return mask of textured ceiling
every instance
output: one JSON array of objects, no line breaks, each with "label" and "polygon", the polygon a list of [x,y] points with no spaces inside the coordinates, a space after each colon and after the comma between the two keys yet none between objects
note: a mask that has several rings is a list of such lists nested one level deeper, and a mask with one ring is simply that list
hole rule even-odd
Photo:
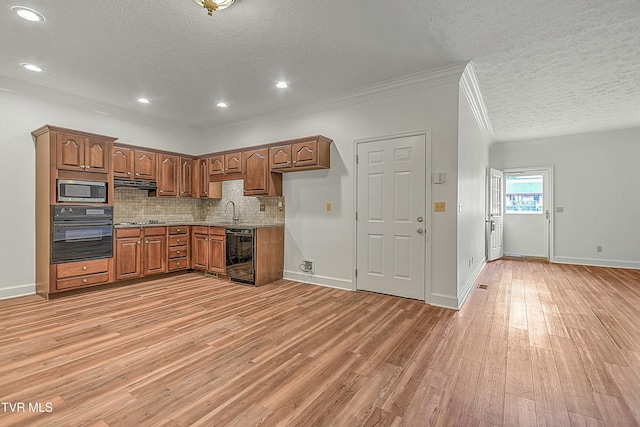
[{"label": "textured ceiling", "polygon": [[[502,141],[606,129],[640,126],[640,3],[636,0],[513,1],[479,0],[409,0],[405,1],[359,0],[327,3],[309,0],[237,0],[234,6],[210,17],[191,0],[121,1],[101,2],[82,0],[15,0],[0,8],[0,89],[20,91],[30,87],[83,101],[97,111],[118,111],[136,117],[149,117],[183,129],[209,131],[269,114],[329,100],[362,87],[439,67],[473,60],[496,140]],[[34,24],[18,19],[9,9],[16,4],[32,7],[47,17],[46,23]],[[18,65],[23,62],[34,62],[45,68],[45,73],[28,73]],[[291,88],[282,92],[273,86],[280,79],[291,81]],[[139,105],[134,99],[140,95],[152,99],[151,105]],[[222,99],[231,105],[223,111],[214,105]]]}]

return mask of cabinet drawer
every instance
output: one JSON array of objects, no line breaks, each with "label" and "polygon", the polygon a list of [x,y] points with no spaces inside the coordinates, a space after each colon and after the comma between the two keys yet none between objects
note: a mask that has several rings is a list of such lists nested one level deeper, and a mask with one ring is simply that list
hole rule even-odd
[{"label": "cabinet drawer", "polygon": [[169,256],[168,254],[169,259],[179,258],[186,257],[187,253],[187,247],[186,245],[184,246],[180,246],[170,247],[169,250]]},{"label": "cabinet drawer", "polygon": [[133,237],[140,237],[141,235],[142,229],[138,227],[134,227],[136,228],[122,228],[120,229],[116,228],[115,230],[115,234],[116,238]]},{"label": "cabinet drawer", "polygon": [[194,226],[192,229],[192,233],[195,234],[208,234],[208,231],[209,227],[205,226]]},{"label": "cabinet drawer", "polygon": [[186,269],[189,267],[187,262],[187,258],[183,258],[178,258],[169,260],[169,264],[168,271],[174,271]]},{"label": "cabinet drawer", "polygon": [[166,233],[166,227],[146,227],[144,230],[145,237],[154,236],[164,236]]},{"label": "cabinet drawer", "polygon": [[169,228],[168,226],[169,233],[170,235],[183,234],[187,233],[187,226],[170,226]]},{"label": "cabinet drawer", "polygon": [[101,259],[99,260],[94,260],[82,262],[76,262],[64,264],[59,264],[57,267],[57,278],[60,279],[78,276],[82,276],[97,273],[104,273],[108,272],[109,264],[109,259]]},{"label": "cabinet drawer", "polygon": [[100,284],[109,282],[109,273],[99,273],[90,275],[75,277],[64,279],[59,279],[56,284],[58,290],[63,290],[80,287]]},{"label": "cabinet drawer", "polygon": [[182,234],[178,235],[173,235],[169,236],[169,245],[170,247],[186,245],[188,240],[186,234]]},{"label": "cabinet drawer", "polygon": [[225,233],[225,228],[223,227],[210,227],[209,231],[209,235],[212,235],[223,236],[227,233]]}]

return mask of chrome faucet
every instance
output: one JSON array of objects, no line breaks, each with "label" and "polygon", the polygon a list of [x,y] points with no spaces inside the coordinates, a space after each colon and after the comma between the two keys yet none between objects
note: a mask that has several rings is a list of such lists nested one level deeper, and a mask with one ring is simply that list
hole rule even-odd
[{"label": "chrome faucet", "polygon": [[239,221],[239,217],[236,214],[236,207],[234,202],[230,200],[226,203],[225,208],[225,213],[227,210],[227,206],[228,208],[229,203],[231,203],[233,207],[233,222],[235,223]]}]

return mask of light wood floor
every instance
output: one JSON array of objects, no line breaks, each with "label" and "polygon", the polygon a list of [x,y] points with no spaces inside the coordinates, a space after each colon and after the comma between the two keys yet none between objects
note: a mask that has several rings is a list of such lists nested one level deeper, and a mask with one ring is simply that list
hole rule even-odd
[{"label": "light wood floor", "polygon": [[33,296],[0,302],[0,402],[51,405],[52,412],[12,412],[0,405],[0,425],[107,426],[329,425],[333,426],[514,425],[607,426],[638,425],[640,416],[640,271],[580,267],[501,259],[488,265],[476,284],[487,284],[487,289],[474,288],[462,311],[456,312],[405,299],[361,292],[349,292],[285,281],[255,289],[194,274],[48,301]]}]

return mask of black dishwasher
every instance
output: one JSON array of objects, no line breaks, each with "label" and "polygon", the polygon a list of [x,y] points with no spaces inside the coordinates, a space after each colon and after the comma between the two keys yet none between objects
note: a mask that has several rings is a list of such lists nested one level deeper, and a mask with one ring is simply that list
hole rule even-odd
[{"label": "black dishwasher", "polygon": [[226,273],[232,281],[253,285],[255,284],[254,249],[254,228],[226,228]]}]

